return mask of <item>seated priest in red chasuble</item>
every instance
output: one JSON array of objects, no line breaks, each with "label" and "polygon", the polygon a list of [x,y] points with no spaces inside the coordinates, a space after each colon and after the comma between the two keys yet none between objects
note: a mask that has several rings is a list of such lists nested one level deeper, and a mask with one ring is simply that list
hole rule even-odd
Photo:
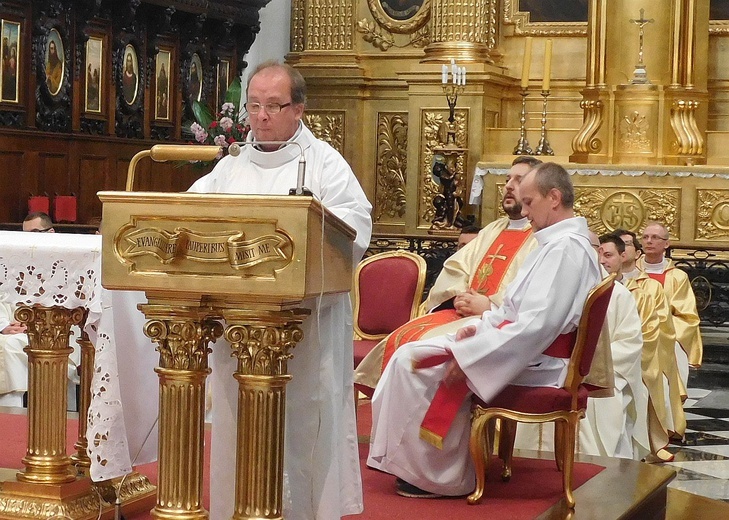
[{"label": "seated priest in red chasuble", "polygon": [[[458,496],[472,492],[475,485],[475,474],[469,451],[471,395],[475,394],[486,403],[508,385],[560,387],[565,381],[568,363],[560,346],[576,332],[589,291],[603,279],[597,256],[590,243],[586,219],[573,215],[574,191],[568,172],[554,162],[538,165],[523,177],[518,189],[523,214],[531,223],[537,248],[529,254],[506,289],[501,304],[472,319],[455,333],[407,343],[395,351],[374,392],[372,403],[373,424],[368,466],[398,476],[398,492],[407,496],[439,495]],[[600,341],[586,382],[610,394],[614,385],[610,346]]]},{"label": "seated priest in red chasuble", "polygon": [[413,320],[399,328],[378,344],[356,369],[355,382],[368,388],[374,389],[383,370],[398,347],[408,342],[440,335],[457,330],[468,318],[480,315],[493,305],[500,306],[505,288],[514,278],[525,258],[537,245],[528,219],[522,216],[522,207],[517,194],[517,188],[522,177],[541,162],[533,157],[522,156],[515,159],[507,175],[502,197],[502,206],[507,216],[496,220],[479,232],[477,237],[459,250],[445,262],[442,270],[422,307],[429,313]]}]

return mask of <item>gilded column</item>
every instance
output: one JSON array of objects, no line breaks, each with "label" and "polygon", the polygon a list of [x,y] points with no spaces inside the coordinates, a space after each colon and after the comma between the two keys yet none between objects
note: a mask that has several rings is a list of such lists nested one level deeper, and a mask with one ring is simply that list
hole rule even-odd
[{"label": "gilded column", "polygon": [[460,62],[468,61],[493,63],[496,50],[498,19],[498,0],[431,0],[431,42],[425,49],[425,61],[445,61],[453,58]]},{"label": "gilded column", "polygon": [[17,473],[18,482],[53,484],[69,483],[76,479],[77,472],[66,452],[67,375],[68,357],[73,349],[69,347],[70,326],[80,324],[85,313],[82,308],[69,309],[58,307],[22,306],[16,312],[16,319],[27,326],[28,346],[24,350],[28,356],[28,445],[26,455],[22,460],[26,470]]},{"label": "gilded column", "polygon": [[91,396],[91,384],[93,376],[95,353],[94,347],[83,328],[89,311],[86,311],[81,326],[81,336],[77,341],[81,351],[81,359],[79,367],[80,375],[78,406],[79,421],[78,422],[78,437],[75,444],[76,452],[71,458],[79,473],[85,476],[90,476],[90,471],[91,461],[87,453],[88,443],[86,436],[88,420],[87,419]]},{"label": "gilded column", "polygon": [[259,311],[226,310],[222,312],[228,325],[225,331],[225,337],[230,343],[238,363],[234,376],[239,385],[236,464],[235,505],[233,519],[282,519],[283,477],[286,385],[291,378],[287,369],[287,361],[292,357],[291,350],[304,337],[299,326],[309,311]]},{"label": "gilded column", "polygon": [[581,104],[584,113],[582,126],[573,140],[573,154],[570,161],[595,163],[696,164],[705,162],[706,99],[709,10],[708,2],[693,0],[658,0],[642,9],[634,3],[602,0],[591,0],[589,6],[587,80]]},{"label": "gilded column", "polygon": [[157,503],[151,512],[152,517],[166,519],[206,519],[210,516],[203,506],[203,465],[205,394],[205,382],[210,370],[208,366],[209,343],[222,335],[222,325],[208,318],[208,310],[192,302],[155,300],[139,307],[148,319],[143,332],[156,343],[159,354],[159,366],[155,369],[159,378],[159,438]]},{"label": "gilded column", "polygon": [[573,153],[570,157],[570,162],[588,162],[591,155],[595,158],[600,156],[604,157],[607,148],[608,140],[607,130],[603,127],[605,115],[605,109],[610,103],[610,93],[606,83],[607,49],[607,0],[590,0],[588,9],[590,14],[588,24],[587,40],[588,44],[587,52],[586,87],[582,92],[583,96],[580,106],[583,110],[583,122],[580,129],[573,139],[572,144]]}]

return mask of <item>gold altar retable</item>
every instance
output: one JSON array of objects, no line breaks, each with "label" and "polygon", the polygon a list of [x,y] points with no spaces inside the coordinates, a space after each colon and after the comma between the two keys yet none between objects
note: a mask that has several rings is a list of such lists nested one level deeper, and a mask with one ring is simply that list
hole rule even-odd
[{"label": "gold altar retable", "polygon": [[223,334],[239,363],[233,377],[239,382],[235,498],[234,519],[282,518],[285,388],[291,378],[286,365],[302,335],[300,325],[309,312],[301,306],[303,299],[351,290],[353,230],[311,197],[123,192],[102,192],[98,195],[103,203],[103,237],[102,282],[106,288],[145,291],[149,303],[139,306],[147,319],[144,332],[157,344],[159,359],[159,470],[157,502],[151,513],[157,519],[208,519],[202,500],[205,382],[210,370],[208,363],[209,345]]}]

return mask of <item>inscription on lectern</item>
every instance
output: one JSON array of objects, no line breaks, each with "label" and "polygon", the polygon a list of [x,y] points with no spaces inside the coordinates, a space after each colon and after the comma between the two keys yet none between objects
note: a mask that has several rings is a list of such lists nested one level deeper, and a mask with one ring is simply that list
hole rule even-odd
[{"label": "inscription on lectern", "polygon": [[284,260],[288,262],[292,259],[285,254],[284,249],[291,250],[289,237],[278,234],[269,234],[246,239],[246,233],[235,230],[231,231],[201,233],[191,229],[177,228],[172,231],[159,228],[149,227],[134,230],[122,236],[126,247],[122,246],[120,256],[125,259],[148,255],[155,257],[163,264],[167,264],[177,259],[185,259],[198,262],[228,263],[233,269],[244,269],[267,262]]}]

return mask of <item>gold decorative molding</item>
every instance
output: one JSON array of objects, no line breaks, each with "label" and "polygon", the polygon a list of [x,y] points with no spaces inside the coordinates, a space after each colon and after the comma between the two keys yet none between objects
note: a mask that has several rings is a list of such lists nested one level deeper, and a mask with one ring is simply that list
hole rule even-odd
[{"label": "gold decorative molding", "polygon": [[306,19],[305,15],[306,11],[305,6],[305,0],[292,0],[291,11],[291,27],[290,31],[291,37],[291,48],[292,52],[303,52],[305,49],[305,23]]},{"label": "gold decorative molding", "polygon": [[390,32],[404,34],[409,34],[423,27],[429,21],[431,14],[431,0],[418,0],[406,2],[403,7],[398,6],[400,2],[392,0],[367,0],[367,4],[374,19],[380,25]]},{"label": "gold decorative molding", "polygon": [[572,144],[573,153],[598,153],[602,148],[602,142],[595,136],[602,125],[604,120],[603,111],[604,103],[598,99],[583,99],[580,103],[580,107],[583,111],[583,122],[580,129],[573,139]]},{"label": "gold decorative molding", "polygon": [[714,240],[718,239],[729,240],[729,190],[713,190],[697,189],[697,202],[696,217],[695,238],[698,240]]},{"label": "gold decorative molding", "polygon": [[[100,508],[99,497],[94,494],[89,494],[79,497],[66,497],[52,502],[46,497],[22,496],[0,496],[0,514],[6,518],[45,519],[68,518],[77,519],[94,519],[98,517]],[[108,503],[102,501],[102,508],[109,508]]]},{"label": "gold decorative molding", "polygon": [[[418,227],[430,228],[435,211],[432,201],[434,196],[439,193],[439,187],[432,179],[431,173],[433,162],[434,149],[444,145],[446,141],[442,129],[447,127],[446,123],[449,114],[445,111],[423,109],[421,113],[421,150],[420,171],[422,175],[419,181],[418,210]],[[469,114],[469,109],[455,109],[455,145],[460,148],[468,148],[468,137],[467,133]],[[458,172],[461,177],[461,186],[465,178],[465,157],[461,156],[457,164]]]},{"label": "gold decorative molding", "polygon": [[500,57],[500,53],[496,50],[498,39],[498,19],[497,0],[433,0],[431,11],[431,42],[425,49],[426,58],[422,61],[434,61],[439,62],[448,61],[453,58],[459,61],[466,61],[494,63]]},{"label": "gold decorative molding", "polygon": [[575,186],[575,211],[588,220],[590,228],[598,234],[610,232],[618,228],[626,229],[637,232],[642,228],[645,222],[652,220],[663,222],[670,231],[671,239],[676,239],[680,236],[681,192],[680,188],[656,188],[652,187],[638,188],[609,188],[581,186]]},{"label": "gold decorative molding", "polygon": [[370,43],[376,48],[385,51],[393,47],[398,48],[404,48],[410,46],[418,48],[427,46],[430,42],[430,31],[427,24],[419,29],[409,34],[409,39],[405,44],[401,44],[396,41],[396,37],[388,31],[377,25],[376,21],[371,21],[365,18],[357,22],[357,31],[362,34],[362,39],[366,42]]},{"label": "gold decorative molding", "polygon": [[304,113],[304,121],[306,125],[318,139],[325,141],[342,154],[344,150],[344,137],[345,121],[346,111],[323,111],[311,110]]},{"label": "gold decorative molding", "polygon": [[696,120],[696,112],[699,106],[699,101],[693,100],[675,100],[672,105],[670,116],[670,123],[676,137],[676,140],[672,142],[672,148],[675,153],[686,155],[701,155],[704,151],[704,139],[702,134],[698,127]]},{"label": "gold decorative molding", "polygon": [[[289,352],[303,337],[303,333],[299,325],[301,321],[293,320],[289,323],[266,323],[264,319],[262,324],[260,317],[264,313],[259,313],[259,317],[254,320],[260,323],[235,323],[227,327],[225,331],[225,339],[230,342],[233,354],[238,360],[238,372],[251,375],[270,376],[287,375],[287,362],[293,355]],[[275,319],[272,314],[271,320]]]},{"label": "gold decorative molding", "polygon": [[208,369],[208,354],[212,351],[207,345],[222,335],[222,327],[218,322],[210,320],[202,321],[191,316],[175,316],[176,311],[170,306],[169,317],[162,319],[149,319],[144,326],[144,334],[157,344],[156,349],[159,353],[159,368],[178,370],[204,371]]},{"label": "gold decorative molding", "polygon": [[382,112],[378,113],[376,157],[377,155],[374,221],[378,223],[385,222],[404,223],[407,197],[405,189],[407,181],[407,148],[408,112],[392,113]]},{"label": "gold decorative molding", "polygon": [[503,22],[505,26],[512,26],[515,35],[543,36],[585,36],[587,33],[587,22],[532,22],[530,19],[530,12],[519,11],[519,0],[504,0],[503,9]]},{"label": "gold decorative molding", "polygon": [[[303,50],[351,50],[353,46],[352,32],[354,12],[354,2],[346,0],[311,0],[302,3],[304,12],[302,18],[307,23],[303,29],[305,35],[303,39]],[[300,9],[300,5],[292,6]]]},{"label": "gold decorative molding", "polygon": [[636,110],[633,110],[626,114],[620,119],[619,128],[619,138],[622,152],[651,152],[651,143],[650,136],[651,128],[647,117]]}]

